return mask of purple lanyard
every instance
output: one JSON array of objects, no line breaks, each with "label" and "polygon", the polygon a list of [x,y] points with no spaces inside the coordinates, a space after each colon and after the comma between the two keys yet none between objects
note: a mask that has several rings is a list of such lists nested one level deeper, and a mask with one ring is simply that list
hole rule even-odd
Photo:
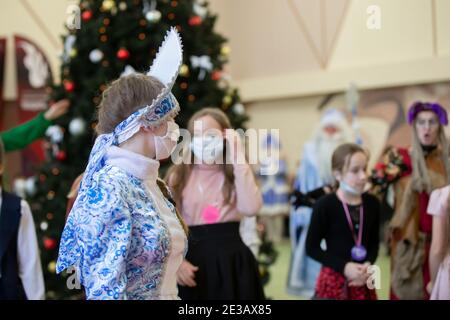
[{"label": "purple lanyard", "polygon": [[360,211],[360,223],[359,221],[360,226],[358,234],[358,239],[356,239],[353,225],[350,215],[347,205],[344,201],[341,201],[343,205],[345,213],[346,213],[347,221],[351,230],[352,234],[352,235],[357,246],[360,246],[362,242],[363,221],[364,216],[363,213],[363,205],[361,202]]}]

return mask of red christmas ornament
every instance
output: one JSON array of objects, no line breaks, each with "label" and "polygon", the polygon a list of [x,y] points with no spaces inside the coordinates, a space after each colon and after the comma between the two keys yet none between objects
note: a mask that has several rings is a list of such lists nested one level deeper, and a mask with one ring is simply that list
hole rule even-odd
[{"label": "red christmas ornament", "polygon": [[65,82],[64,80],[64,87],[67,92],[73,92],[75,88],[75,84],[71,81],[70,80],[66,80]]},{"label": "red christmas ornament", "polygon": [[130,54],[128,50],[124,48],[122,48],[118,50],[117,54],[117,58],[121,60],[127,60],[130,56]]},{"label": "red christmas ornament", "polygon": [[52,250],[56,248],[57,244],[56,240],[51,238],[45,237],[44,238],[43,242],[45,250]]},{"label": "red christmas ornament", "polygon": [[216,70],[216,71],[213,72],[211,76],[212,80],[216,81],[220,80],[222,75],[221,72]]},{"label": "red christmas ornament", "polygon": [[188,24],[191,26],[197,26],[201,24],[202,22],[202,18],[199,16],[194,16],[189,19]]},{"label": "red christmas ornament", "polygon": [[82,20],[84,21],[88,21],[92,18],[93,14],[92,11],[88,10],[87,10],[83,12],[82,15]]},{"label": "red christmas ornament", "polygon": [[67,157],[66,152],[61,150],[62,151],[58,151],[55,157],[58,161],[62,161],[66,160]]}]

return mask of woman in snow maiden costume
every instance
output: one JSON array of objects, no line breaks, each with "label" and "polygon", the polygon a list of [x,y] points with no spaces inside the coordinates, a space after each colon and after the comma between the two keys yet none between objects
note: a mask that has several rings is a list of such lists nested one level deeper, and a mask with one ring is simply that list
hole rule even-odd
[{"label": "woman in snow maiden costume", "polygon": [[183,222],[170,201],[162,194],[167,193],[166,185],[158,178],[159,160],[169,157],[176,145],[179,135],[178,127],[173,120],[180,108],[171,90],[182,62],[182,52],[181,39],[173,27],[168,33],[148,74],[134,74],[115,80],[105,92],[99,109],[98,136],[92,149],[87,167],[81,183],[79,192],[69,216],[61,238],[57,268],[58,273],[73,265],[86,292],[87,299],[126,299],[133,300],[156,299],[178,299],[176,273],[184,257],[187,244],[186,233]]}]

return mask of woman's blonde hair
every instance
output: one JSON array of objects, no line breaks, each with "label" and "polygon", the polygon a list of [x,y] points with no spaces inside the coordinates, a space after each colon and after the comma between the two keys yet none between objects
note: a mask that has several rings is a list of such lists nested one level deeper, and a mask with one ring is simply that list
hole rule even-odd
[{"label": "woman's blonde hair", "polygon": [[101,103],[98,108],[98,123],[96,127],[97,134],[111,133],[116,127],[120,123],[133,113],[146,105],[151,104],[161,91],[164,86],[160,81],[153,77],[138,73],[121,77],[113,82],[103,91]]},{"label": "woman's blonde hair", "polygon": [[[191,173],[193,164],[193,155],[189,148],[185,148],[183,163],[176,165],[172,165],[167,172],[165,179],[171,189],[173,196],[178,208],[182,210],[182,193],[187,183]],[[231,125],[228,117],[224,112],[217,108],[204,108],[193,114],[188,123],[188,130],[193,137],[194,131],[194,122],[202,117],[209,116],[215,120],[220,126],[222,130],[230,129]],[[221,166],[225,176],[223,191],[224,201],[227,203],[233,203],[235,199],[232,199],[234,187],[234,177],[232,164],[228,164],[225,158]],[[226,156],[227,145],[224,143],[223,155]]]}]

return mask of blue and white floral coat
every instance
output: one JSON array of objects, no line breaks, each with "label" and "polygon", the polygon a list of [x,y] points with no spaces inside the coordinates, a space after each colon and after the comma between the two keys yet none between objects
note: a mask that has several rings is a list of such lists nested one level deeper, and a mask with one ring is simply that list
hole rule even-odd
[{"label": "blue and white floral coat", "polygon": [[62,236],[57,266],[58,273],[72,265],[76,267],[81,283],[85,288],[88,299],[178,299],[178,291],[176,281],[176,273],[185,255],[187,248],[187,241],[185,233],[176,215],[175,208],[163,195],[157,184],[159,162],[112,145],[107,151],[105,164],[100,170],[94,173],[91,186],[84,199],[77,198],[68,219]]}]

